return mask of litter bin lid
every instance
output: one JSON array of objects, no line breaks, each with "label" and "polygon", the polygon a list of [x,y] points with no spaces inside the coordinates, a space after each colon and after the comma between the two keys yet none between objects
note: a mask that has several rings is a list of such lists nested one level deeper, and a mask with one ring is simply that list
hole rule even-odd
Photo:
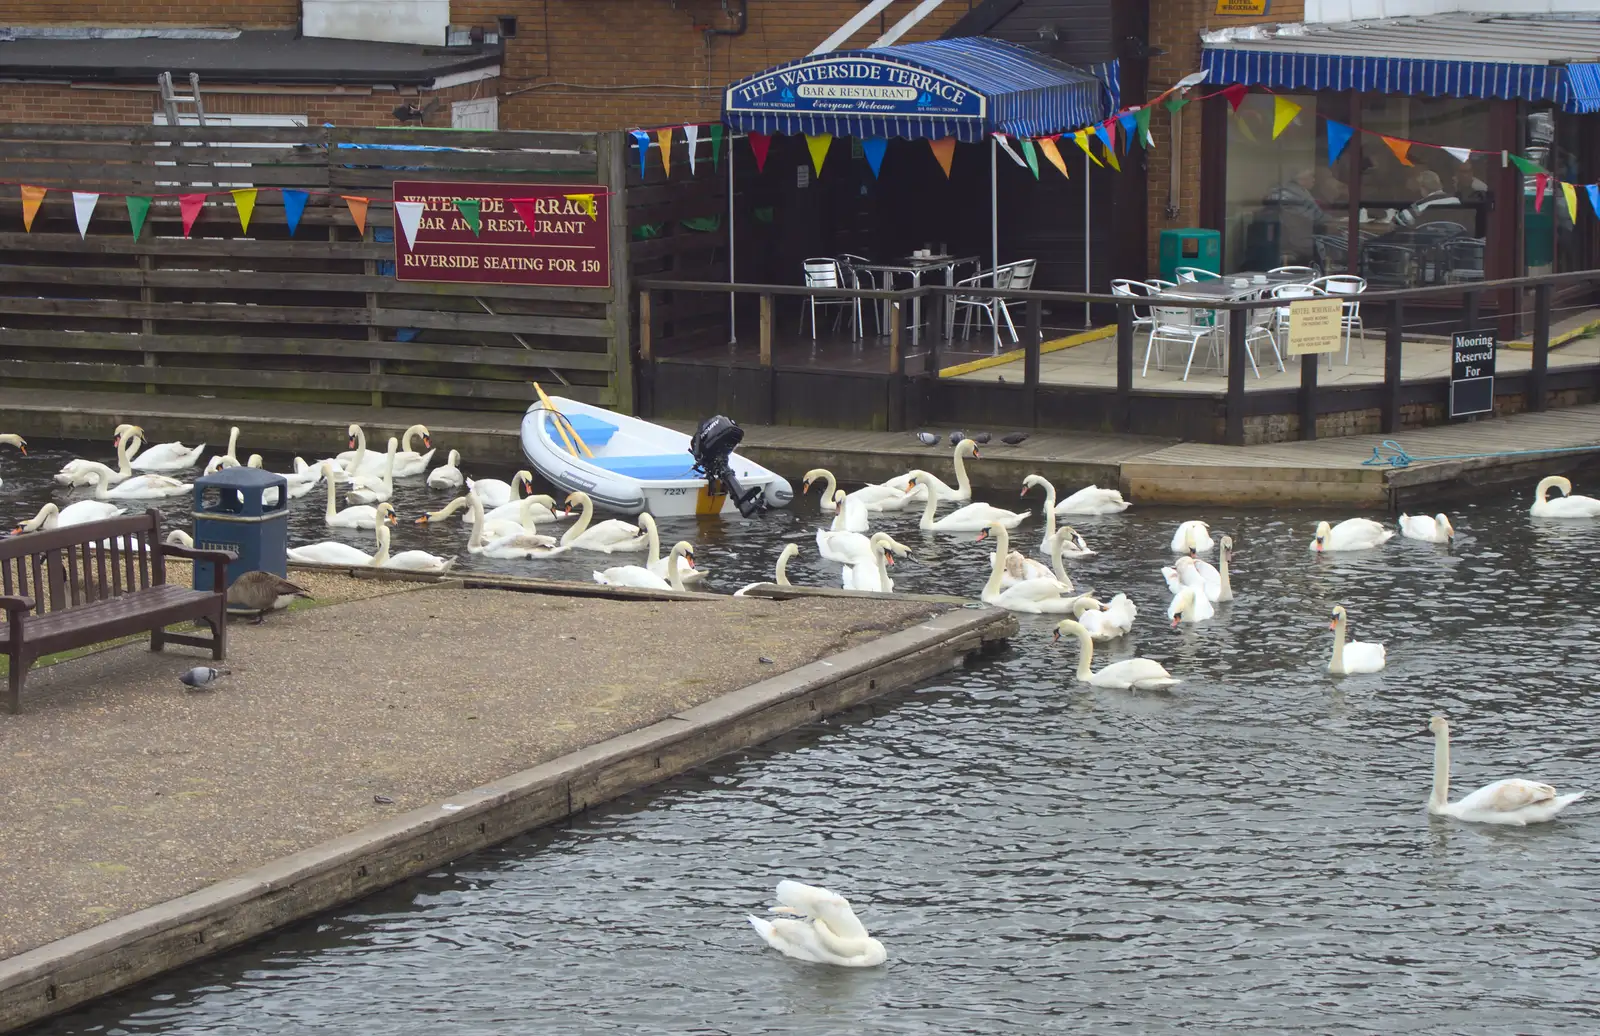
[{"label": "litter bin lid", "polygon": [[193,484],[198,488],[261,489],[286,486],[287,480],[281,475],[258,468],[238,466],[221,469],[214,473],[197,478]]}]

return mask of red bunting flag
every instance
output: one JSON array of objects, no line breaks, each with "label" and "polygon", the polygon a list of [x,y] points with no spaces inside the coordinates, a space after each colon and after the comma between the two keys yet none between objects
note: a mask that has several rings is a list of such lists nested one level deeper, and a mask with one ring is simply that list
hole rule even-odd
[{"label": "red bunting flag", "polygon": [[204,193],[180,194],[179,201],[184,237],[189,237],[195,222],[204,206],[206,197]]},{"label": "red bunting flag", "polygon": [[764,165],[768,155],[771,141],[771,135],[752,132],[747,135],[757,164],[758,172],[764,171]]},{"label": "red bunting flag", "polygon": [[513,198],[508,199],[519,217],[524,223],[531,236],[535,233],[537,213],[536,209],[538,198]]},{"label": "red bunting flag", "polygon": [[1221,92],[1231,105],[1232,110],[1236,112],[1249,92],[1246,85],[1237,83],[1225,87]]},{"label": "red bunting flag", "polygon": [[1534,204],[1536,213],[1541,212],[1543,203],[1550,178],[1549,174],[1542,172],[1535,174],[1535,195]]}]

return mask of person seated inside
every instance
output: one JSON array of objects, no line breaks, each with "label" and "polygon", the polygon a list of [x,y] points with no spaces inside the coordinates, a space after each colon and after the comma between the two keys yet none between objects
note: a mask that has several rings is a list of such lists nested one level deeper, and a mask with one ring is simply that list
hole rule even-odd
[{"label": "person seated inside", "polygon": [[1314,236],[1326,232],[1329,218],[1313,191],[1317,184],[1316,169],[1306,166],[1297,172],[1290,180],[1271,189],[1263,200],[1263,215],[1269,219],[1275,215],[1281,229],[1279,245],[1283,264],[1308,264],[1315,259]]},{"label": "person seated inside", "polygon": [[1419,215],[1428,208],[1439,205],[1458,206],[1460,202],[1456,195],[1444,191],[1439,175],[1430,170],[1420,170],[1413,179],[1414,188],[1419,195],[1418,200],[1397,214],[1395,221],[1404,226],[1414,226],[1418,221]]}]

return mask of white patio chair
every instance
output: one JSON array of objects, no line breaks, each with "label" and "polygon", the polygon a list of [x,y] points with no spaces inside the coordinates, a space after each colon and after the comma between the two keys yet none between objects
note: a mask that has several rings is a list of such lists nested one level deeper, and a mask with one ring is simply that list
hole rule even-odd
[{"label": "white patio chair", "polygon": [[[1272,345],[1278,368],[1282,372],[1285,368],[1277,338],[1273,331],[1273,326],[1277,318],[1277,306],[1265,305],[1248,311],[1245,346],[1253,369],[1258,379],[1261,377],[1252,345],[1264,338]],[[1267,289],[1256,294],[1252,299],[1265,301],[1270,299],[1272,289]]]},{"label": "white patio chair", "polygon": [[[1111,292],[1116,296],[1134,298],[1146,298],[1160,294],[1160,289],[1149,283],[1125,279],[1115,279],[1110,282]],[[1155,322],[1150,306],[1130,306],[1134,334],[1142,330],[1148,332],[1154,330]]]},{"label": "white patio chair", "polygon": [[1307,283],[1321,276],[1321,272],[1314,267],[1302,265],[1279,266],[1267,272],[1272,275],[1301,278]]},{"label": "white patio chair", "polygon": [[[1329,294],[1326,290],[1309,284],[1289,283],[1276,286],[1269,290],[1270,297],[1276,300],[1288,300],[1321,297]],[[1289,305],[1278,305],[1273,312],[1274,330],[1277,340],[1281,342],[1287,341],[1290,326],[1291,312]],[[1331,366],[1332,354],[1328,358]]]},{"label": "white patio chair", "polygon": [[[978,313],[986,314],[991,324],[997,328],[999,315],[1005,312],[1002,300],[997,297],[962,295],[958,293],[949,297],[951,303],[947,308],[947,337],[953,337],[957,308],[966,308],[963,323],[963,338],[970,338],[973,317]],[[994,287],[997,291],[1011,288],[1014,266],[1003,265],[957,282],[956,288],[975,288]],[[1016,338],[1014,327],[1012,331],[1014,342]]]},{"label": "white patio chair", "polygon": [[[1152,305],[1154,325],[1149,338],[1141,376],[1147,376],[1150,356],[1158,342],[1164,344],[1169,341],[1189,344],[1189,349],[1183,379],[1187,380],[1198,344],[1208,340],[1210,349],[1220,367],[1221,357],[1216,338],[1219,325],[1215,311],[1195,308]],[[1158,368],[1163,367],[1164,353],[1162,359],[1158,359]]]},{"label": "white patio chair", "polygon": [[[1030,290],[1037,266],[1037,259],[1026,259],[1007,264],[1004,269],[1008,268],[1010,273],[1004,288],[1008,290],[1023,291]],[[999,310],[1004,317],[1013,342],[1017,343],[1020,339],[1006,301],[1002,297],[999,301]],[[1044,335],[1041,328],[1041,340]]]},{"label": "white patio chair", "polygon": [[1221,275],[1212,271],[1194,267],[1177,267],[1175,273],[1178,283],[1194,283],[1199,281],[1220,279]]},{"label": "white patio chair", "polygon": [[[843,252],[838,258],[846,285],[859,290],[877,290],[877,279],[873,271],[863,268],[872,262],[863,256]],[[869,300],[870,304],[864,309],[873,313],[875,332],[879,334],[885,333],[879,313],[877,300]],[[856,319],[863,338],[865,335],[862,300],[857,298],[856,303]]]},{"label": "white patio chair", "polygon": [[[832,258],[811,258],[803,261],[805,287],[831,289],[844,287],[845,281],[842,269],[838,261]],[[852,321],[852,341],[859,337],[859,300],[851,298],[818,297],[812,294],[809,298],[812,339],[817,340],[816,313],[818,307],[838,306],[840,311],[835,317],[835,328],[840,317],[849,314]],[[803,308],[801,316],[801,327],[803,328],[806,314]]]},{"label": "white patio chair", "polygon": [[[1311,286],[1322,288],[1329,294],[1348,295],[1358,295],[1367,290],[1367,281],[1362,277],[1346,274],[1339,274],[1322,277],[1312,281]],[[1345,301],[1342,310],[1342,327],[1345,333],[1345,365],[1350,365],[1350,348],[1353,331],[1360,331],[1362,343],[1362,353],[1365,358],[1365,334],[1359,301]]]}]

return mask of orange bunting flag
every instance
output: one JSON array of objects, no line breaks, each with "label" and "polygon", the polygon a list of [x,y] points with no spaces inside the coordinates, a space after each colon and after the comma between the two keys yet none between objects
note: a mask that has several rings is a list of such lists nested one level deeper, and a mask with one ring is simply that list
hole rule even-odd
[{"label": "orange bunting flag", "polygon": [[370,199],[363,196],[357,196],[341,195],[342,200],[346,201],[352,217],[359,230],[364,236],[365,232],[365,225]]},{"label": "orange bunting flag", "polygon": [[38,211],[47,192],[47,188],[27,185],[22,185],[20,189],[22,202],[22,211],[25,230],[31,232],[31,225]]},{"label": "orange bunting flag", "polygon": [[670,160],[673,136],[673,131],[670,127],[656,130],[657,139],[660,147],[665,176],[670,177]]},{"label": "orange bunting flag", "polygon": [[1043,137],[1036,140],[1035,143],[1046,158],[1064,177],[1071,178],[1064,159],[1059,151],[1054,137]]},{"label": "orange bunting flag", "polygon": [[1383,136],[1382,139],[1402,165],[1409,167],[1415,165],[1407,156],[1411,145],[1410,141]]},{"label": "orange bunting flag", "polygon": [[951,171],[956,142],[952,136],[938,139],[928,139],[929,146],[944,172],[947,178],[951,175]]},{"label": "orange bunting flag", "polygon": [[235,203],[241,226],[241,232],[248,232],[248,226],[257,198],[257,190],[253,188],[232,190],[231,193]]}]

